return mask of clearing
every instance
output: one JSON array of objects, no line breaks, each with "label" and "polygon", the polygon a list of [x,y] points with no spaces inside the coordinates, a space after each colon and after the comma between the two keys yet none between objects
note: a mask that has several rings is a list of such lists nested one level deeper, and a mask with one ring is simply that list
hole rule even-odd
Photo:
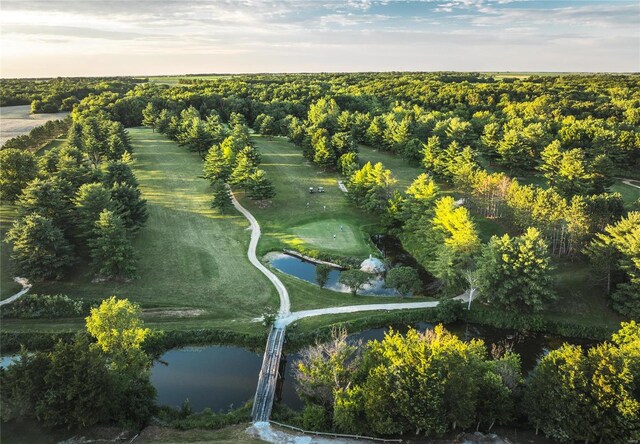
[{"label": "clearing", "polygon": [[[271,139],[255,136],[254,141],[262,157],[262,163],[260,168],[264,169],[276,189],[276,196],[270,205],[262,207],[238,193],[238,197],[242,204],[254,215],[261,225],[263,236],[258,248],[258,254],[262,255],[269,251],[286,248],[310,250],[320,250],[326,253],[342,256],[353,256],[364,259],[373,251],[369,241],[369,233],[375,230],[377,222],[375,218],[357,209],[353,205],[338,187],[338,175],[333,172],[324,172],[304,159],[300,150],[285,139],[279,137]],[[309,187],[319,187],[324,187],[325,193],[309,193]]]}]

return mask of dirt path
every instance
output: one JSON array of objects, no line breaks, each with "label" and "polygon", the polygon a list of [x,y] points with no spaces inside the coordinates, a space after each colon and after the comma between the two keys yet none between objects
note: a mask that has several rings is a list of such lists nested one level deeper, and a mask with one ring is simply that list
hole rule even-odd
[{"label": "dirt path", "polygon": [[632,180],[637,182],[637,180],[620,178],[621,182],[629,186],[631,186],[640,189],[640,186],[632,183]]},{"label": "dirt path", "polygon": [[290,313],[290,302],[287,289],[277,276],[268,269],[260,262],[256,256],[256,249],[261,233],[260,227],[254,216],[240,204],[231,192],[232,201],[235,208],[245,216],[250,223],[251,233],[251,238],[247,254],[249,261],[269,279],[277,289],[280,299],[280,305],[278,318],[287,317]]},{"label": "dirt path", "polygon": [[8,304],[13,302],[25,294],[30,290],[32,286],[26,278],[15,277],[14,279],[18,284],[22,285],[22,290],[10,297],[4,300],[0,301],[0,306]]}]

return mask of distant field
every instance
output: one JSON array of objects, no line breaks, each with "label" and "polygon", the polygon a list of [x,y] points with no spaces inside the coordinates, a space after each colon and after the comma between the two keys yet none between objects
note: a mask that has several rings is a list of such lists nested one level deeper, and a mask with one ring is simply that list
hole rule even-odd
[{"label": "distant field", "polygon": [[31,109],[30,105],[20,105],[16,106],[0,107],[0,146],[8,140],[19,135],[28,134],[32,129],[45,123],[50,120],[56,120],[63,119],[70,114],[66,112],[47,114],[30,114]]},{"label": "distant field", "polygon": [[231,75],[208,75],[198,76],[184,75],[182,76],[157,76],[149,77],[149,81],[151,82],[173,86],[178,85],[180,79],[201,80],[205,80],[224,79],[232,77]]},{"label": "distant field", "polygon": [[[259,246],[260,254],[283,248],[300,247],[345,256],[367,257],[371,251],[368,241],[367,229],[377,222],[375,218],[356,209],[339,188],[337,183],[338,174],[324,172],[304,159],[300,150],[283,138],[275,138],[271,139],[255,136],[254,140],[262,156],[262,167],[273,182],[277,193],[271,205],[263,209],[254,202],[239,195],[242,202],[255,216],[261,225],[263,236]],[[310,194],[309,187],[316,187],[323,186],[326,192]],[[332,234],[336,234],[335,241]]]}]

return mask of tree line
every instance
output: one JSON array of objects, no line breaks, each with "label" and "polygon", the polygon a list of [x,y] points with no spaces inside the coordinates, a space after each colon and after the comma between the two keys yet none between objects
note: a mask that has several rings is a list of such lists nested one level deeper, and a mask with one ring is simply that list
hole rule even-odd
[{"label": "tree line", "polygon": [[60,341],[48,352],[38,351],[30,352],[23,349],[18,359],[7,368],[0,368],[0,391],[1,415],[3,422],[18,418],[35,418],[49,427],[73,429],[83,428],[97,424],[104,425],[118,424],[128,427],[139,427],[145,425],[156,409],[154,401],[156,392],[150,380],[151,357],[143,349],[144,341],[153,334],[140,319],[140,307],[125,299],[119,300],[114,297],[105,300],[86,317],[86,331],[78,332],[70,343]]},{"label": "tree line", "polygon": [[195,108],[189,107],[177,113],[172,113],[167,108],[159,109],[151,102],[143,109],[143,123],[194,151],[204,158],[203,177],[211,182],[213,193],[212,207],[225,211],[231,204],[227,183],[245,191],[250,199],[257,200],[272,199],[275,195],[275,189],[263,170],[259,168],[261,156],[251,140],[249,128],[243,116],[233,112],[226,125],[221,122],[217,113],[212,112],[203,119]]},{"label": "tree line", "polygon": [[65,119],[63,120],[51,120],[42,125],[35,127],[27,134],[17,136],[6,141],[0,149],[19,149],[28,150],[34,152],[41,148],[52,140],[65,134],[68,130],[71,123],[71,119]]},{"label": "tree line", "polygon": [[2,149],[2,201],[17,203],[19,216],[5,237],[12,247],[12,265],[16,274],[33,280],[62,278],[79,259],[88,256],[96,276],[109,279],[129,279],[135,275],[135,256],[132,245],[133,236],[144,224],[147,218],[146,200],[142,199],[132,168],[131,147],[128,135],[123,125],[100,113],[75,113],[68,133],[66,145],[52,149],[37,157],[29,151],[14,149]]},{"label": "tree line", "polygon": [[360,435],[364,434],[382,436],[410,434],[436,436],[460,429],[491,430],[495,424],[506,425],[524,421],[550,438],[563,442],[581,441],[586,442],[624,443],[640,438],[640,330],[635,321],[623,324],[611,340],[590,348],[566,344],[542,357],[526,379],[522,373],[520,356],[504,346],[492,346],[490,354],[482,340],[462,341],[439,325],[423,333],[411,329],[404,335],[392,330],[381,340],[364,344],[348,341],[346,330],[334,330],[330,341],[305,348],[295,366],[296,390],[306,404],[298,419],[304,428]]}]

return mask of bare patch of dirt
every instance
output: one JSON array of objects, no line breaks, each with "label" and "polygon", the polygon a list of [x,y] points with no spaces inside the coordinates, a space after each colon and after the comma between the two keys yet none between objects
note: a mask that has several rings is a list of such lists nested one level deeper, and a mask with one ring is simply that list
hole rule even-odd
[{"label": "bare patch of dirt", "polygon": [[180,308],[168,309],[164,308],[160,309],[154,309],[143,309],[142,313],[144,316],[163,317],[174,317],[182,318],[195,317],[203,315],[205,311],[200,309],[186,308]]}]

